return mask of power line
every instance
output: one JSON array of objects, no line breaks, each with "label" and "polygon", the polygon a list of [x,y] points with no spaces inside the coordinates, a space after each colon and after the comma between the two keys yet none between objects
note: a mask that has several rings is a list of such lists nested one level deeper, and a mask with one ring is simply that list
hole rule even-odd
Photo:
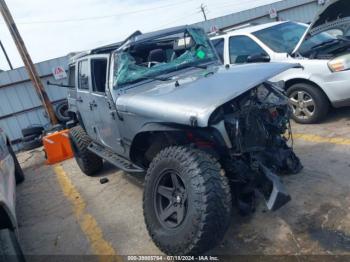
[{"label": "power line", "polygon": [[101,16],[86,17],[82,18],[71,19],[51,20],[36,21],[22,22],[17,22],[17,24],[27,25],[34,24],[46,24],[61,23],[82,22],[82,21],[95,20],[105,19],[122,16],[133,14],[135,14],[145,12],[166,8],[179,5],[185,3],[196,1],[199,1],[197,0],[185,0],[187,1],[183,1],[171,4],[156,7],[148,8],[132,11],[124,12],[116,14],[113,14]]},{"label": "power line", "polygon": [[7,53],[5,48],[2,43],[0,39],[0,47],[2,50],[6,59],[11,70],[13,70],[13,67]]},{"label": "power line", "polygon": [[[198,12],[193,12],[191,13],[185,14],[185,15],[175,19],[176,20],[173,20],[161,25],[161,26],[156,27],[155,30],[157,30],[167,26],[170,25],[174,24],[174,23],[184,19],[192,15],[198,14]],[[183,24],[185,24],[184,22]]]},{"label": "power line", "polygon": [[[222,10],[223,8],[232,7],[238,7],[249,4],[258,4],[258,5],[254,7],[260,6],[267,5],[281,1],[279,0],[271,0],[268,2],[263,2],[260,0],[246,0],[246,1],[238,3],[232,3],[232,2],[228,4],[220,5],[212,7],[211,8],[211,9],[218,10]],[[246,10],[245,8],[244,10]]]},{"label": "power line", "polygon": [[0,0],[0,11],[8,28],[13,39],[25,65],[27,72],[40,99],[41,100],[50,120],[52,125],[54,125],[58,123],[53,107],[50,101],[47,93],[43,85],[36,69],[28,52],[21,36],[19,32],[11,14],[4,0]]}]

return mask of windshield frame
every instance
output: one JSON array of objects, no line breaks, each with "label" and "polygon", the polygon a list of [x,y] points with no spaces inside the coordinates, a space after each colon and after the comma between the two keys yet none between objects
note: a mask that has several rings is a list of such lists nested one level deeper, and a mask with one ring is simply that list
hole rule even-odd
[{"label": "windshield frame", "polygon": [[[116,90],[130,85],[134,85],[140,82],[149,81],[154,81],[158,79],[145,79],[159,76],[172,74],[173,75],[177,75],[173,72],[181,71],[186,68],[193,67],[197,65],[209,66],[215,63],[215,64],[219,65],[221,62],[216,50],[205,32],[202,28],[196,27],[183,27],[177,30],[164,30],[163,29],[164,33],[158,33],[154,34],[149,37],[138,36],[128,41],[116,50],[111,54],[113,58],[113,62],[111,70],[111,78],[113,89]],[[200,60],[179,64],[172,69],[171,70],[165,68],[163,72],[156,72],[153,74],[145,74],[144,77],[141,76],[134,81],[130,81],[120,84],[115,80],[117,74],[116,71],[119,67],[117,60],[119,55],[125,52],[129,56],[128,50],[134,46],[153,41],[159,39],[165,38],[172,35],[183,34],[184,38],[187,35],[191,36],[195,43],[195,46],[201,46],[201,43],[197,43],[195,37],[191,34],[191,30],[201,31],[205,37],[205,48],[210,47],[210,57],[204,58],[201,62]],[[189,50],[185,51],[190,54]],[[167,64],[171,62],[167,62]]]}]

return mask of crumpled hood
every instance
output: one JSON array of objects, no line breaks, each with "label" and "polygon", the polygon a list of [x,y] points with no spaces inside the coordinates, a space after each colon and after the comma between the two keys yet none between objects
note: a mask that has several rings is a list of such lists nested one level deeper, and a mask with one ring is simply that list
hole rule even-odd
[{"label": "crumpled hood", "polygon": [[312,23],[309,27],[307,31],[304,35],[302,39],[299,43],[296,49],[293,53],[297,52],[302,43],[310,37],[323,32],[334,29],[339,29],[343,31],[349,30],[350,20],[350,0],[329,0],[325,5],[317,14]]},{"label": "crumpled hood", "polygon": [[118,97],[116,103],[118,110],[150,118],[150,121],[175,123],[189,125],[195,119],[198,126],[203,127],[207,126],[209,118],[215,109],[245,92],[253,88],[284,71],[299,65],[297,64],[273,63],[250,64],[234,66],[228,69],[221,67],[215,72],[204,75],[202,71],[196,72],[187,77],[178,79],[179,86],[176,85],[174,80],[166,82],[153,81],[130,89],[124,94]]}]

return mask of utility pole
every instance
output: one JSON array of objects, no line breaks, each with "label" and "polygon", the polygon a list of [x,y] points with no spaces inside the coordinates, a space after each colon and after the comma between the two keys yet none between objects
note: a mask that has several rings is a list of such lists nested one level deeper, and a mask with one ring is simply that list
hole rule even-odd
[{"label": "utility pole", "polygon": [[0,46],[8,63],[11,70],[13,70],[13,67],[10,60],[4,47],[0,39]]},{"label": "utility pole", "polygon": [[200,10],[202,13],[205,20],[206,22],[207,20],[206,11],[206,7],[203,3],[202,5],[201,3]]},{"label": "utility pole", "polygon": [[10,12],[4,0],[0,0],[0,11],[10,32],[18,50],[20,54],[29,76],[43,105],[47,113],[51,123],[53,125],[57,124],[58,122],[56,117],[51,103],[44,87],[34,65],[22,39],[16,25]]}]

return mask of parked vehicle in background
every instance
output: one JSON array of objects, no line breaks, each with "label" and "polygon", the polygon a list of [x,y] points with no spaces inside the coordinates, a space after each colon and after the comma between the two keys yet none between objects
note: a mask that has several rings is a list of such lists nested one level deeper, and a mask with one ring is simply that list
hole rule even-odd
[{"label": "parked vehicle in background", "polygon": [[307,124],[319,122],[326,116],[330,106],[337,107],[350,106],[350,6],[348,0],[331,0],[316,17],[313,23],[309,26],[305,24],[287,21],[283,22],[276,22],[246,27],[213,36],[212,41],[225,64],[241,64],[255,62],[280,62],[299,63],[303,67],[291,69],[270,80],[274,81],[285,81],[285,87],[291,105],[293,109],[293,118],[296,122]]},{"label": "parked vehicle in background", "polygon": [[0,261],[25,261],[17,238],[17,223],[15,207],[15,192],[16,184],[20,183],[24,181],[24,174],[7,137],[0,128]]},{"label": "parked vehicle in background", "polygon": [[150,236],[163,252],[176,255],[201,254],[216,246],[222,239],[230,223],[232,201],[238,204],[242,211],[254,210],[254,193],[256,188],[265,196],[267,207],[271,210],[277,210],[289,201],[290,197],[276,174],[281,173],[298,173],[303,167],[283,136],[289,129],[290,110],[287,97],[281,93],[280,89],[266,80],[296,65],[278,63],[269,65],[257,64],[239,66],[228,69],[222,66],[218,57],[205,32],[197,27],[183,26],[145,34],[135,33],[119,45],[96,49],[72,58],[70,65],[69,84],[76,86],[68,92],[69,109],[78,125],[70,129],[71,144],[79,167],[86,175],[94,175],[102,169],[104,159],[127,172],[146,174],[143,203],[145,222]]}]

